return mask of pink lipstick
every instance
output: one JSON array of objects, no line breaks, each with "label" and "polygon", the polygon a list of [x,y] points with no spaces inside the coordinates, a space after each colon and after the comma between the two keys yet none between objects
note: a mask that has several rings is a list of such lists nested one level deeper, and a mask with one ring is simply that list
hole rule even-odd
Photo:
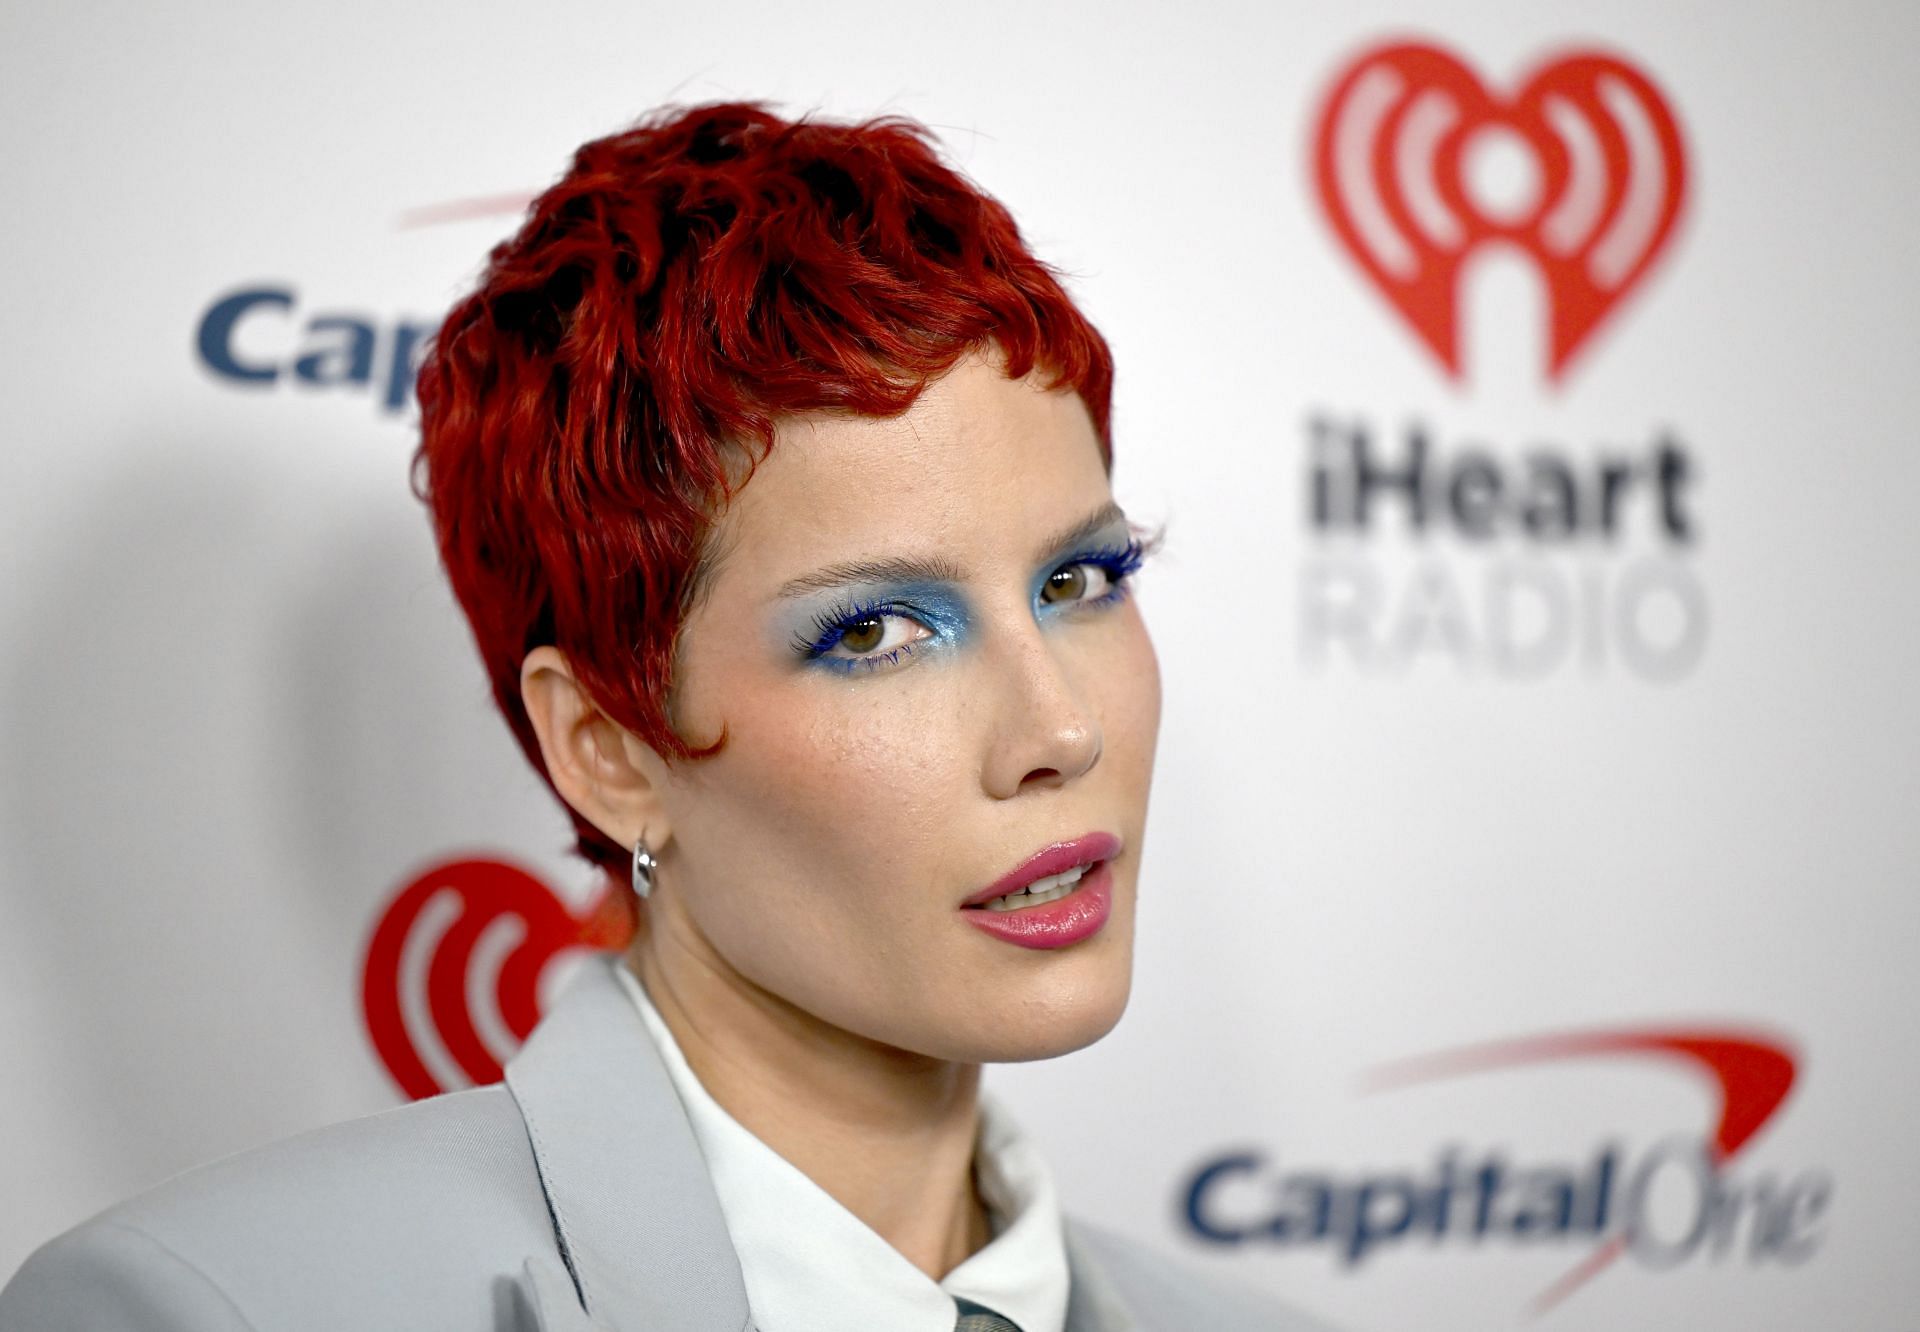
[{"label": "pink lipstick", "polygon": [[[1122,847],[1119,837],[1101,831],[1045,847],[961,905],[964,917],[985,932],[1019,946],[1038,949],[1061,948],[1093,936],[1104,926],[1110,912],[1112,877],[1110,863]],[[1019,905],[1021,895],[1038,883],[1040,901],[1033,905]]]}]

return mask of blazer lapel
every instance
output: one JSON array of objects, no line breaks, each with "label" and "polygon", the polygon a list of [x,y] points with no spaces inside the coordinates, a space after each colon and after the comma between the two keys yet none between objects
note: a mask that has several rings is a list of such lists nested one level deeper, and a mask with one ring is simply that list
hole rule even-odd
[{"label": "blazer lapel", "polygon": [[[525,1310],[541,1332],[747,1332],[750,1316],[740,1267],[701,1152],[660,1056],[612,968],[621,964],[616,954],[590,957],[506,1068],[504,1077],[526,1124],[565,1273],[547,1256],[531,1255],[519,1280]],[[1119,1291],[1070,1218],[1063,1225],[1071,1281],[1065,1332],[1139,1332]]]},{"label": "blazer lapel", "polygon": [[1105,1269],[1078,1233],[1075,1221],[1069,1217],[1064,1220],[1064,1238],[1070,1274],[1069,1301],[1064,1332],[1138,1332],[1139,1326]]},{"label": "blazer lapel", "polygon": [[748,1325],[748,1304],[740,1267],[696,1140],[657,1050],[611,968],[621,964],[615,954],[589,958],[508,1065],[504,1078],[523,1116],[578,1312],[563,1307],[550,1266],[543,1279],[537,1254],[521,1282],[542,1327],[552,1332],[601,1327],[614,1332],[740,1332]]},{"label": "blazer lapel", "polygon": [[513,1321],[507,1325],[511,1332],[607,1332],[607,1325],[587,1315],[569,1273],[547,1256],[528,1257],[518,1282],[517,1300],[513,1308]]}]

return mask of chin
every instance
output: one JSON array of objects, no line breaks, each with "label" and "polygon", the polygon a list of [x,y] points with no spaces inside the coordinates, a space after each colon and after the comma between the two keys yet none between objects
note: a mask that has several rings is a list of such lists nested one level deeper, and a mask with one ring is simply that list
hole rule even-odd
[{"label": "chin", "polygon": [[959,1050],[948,1057],[975,1063],[1016,1063],[1053,1058],[1087,1047],[1104,1037],[1117,1025],[1127,1006],[1131,978],[1130,967],[1115,973],[1084,977],[1048,977],[1048,984],[1024,995],[1008,995],[987,1018],[964,1033],[954,1033]]}]

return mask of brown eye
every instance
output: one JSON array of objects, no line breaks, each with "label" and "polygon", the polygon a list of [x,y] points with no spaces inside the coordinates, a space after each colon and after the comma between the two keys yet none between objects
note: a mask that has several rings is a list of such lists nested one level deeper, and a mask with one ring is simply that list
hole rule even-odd
[{"label": "brown eye", "polygon": [[1072,564],[1055,571],[1049,578],[1042,592],[1043,599],[1050,602],[1079,600],[1084,594],[1088,580],[1084,564]]},{"label": "brown eye", "polygon": [[885,636],[885,623],[883,617],[869,616],[857,621],[840,635],[839,644],[854,654],[870,653],[879,647]]}]

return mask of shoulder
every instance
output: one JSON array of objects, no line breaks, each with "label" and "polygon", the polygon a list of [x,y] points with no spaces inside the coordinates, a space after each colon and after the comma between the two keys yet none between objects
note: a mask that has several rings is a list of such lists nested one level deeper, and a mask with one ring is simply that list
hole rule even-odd
[{"label": "shoulder", "polygon": [[167,1238],[177,1248],[210,1257],[242,1249],[254,1260],[281,1253],[308,1263],[330,1254],[390,1252],[395,1242],[409,1249],[425,1247],[429,1239],[411,1228],[431,1217],[436,1236],[476,1240],[517,1218],[532,1223],[520,1229],[537,1234],[549,1232],[542,1192],[519,1110],[505,1087],[499,1085],[441,1096],[314,1130],[196,1168],[115,1207],[99,1218]]},{"label": "shoulder", "polygon": [[488,1273],[516,1276],[530,1257],[558,1254],[523,1120],[508,1090],[495,1086],[435,1098],[303,1134],[187,1171],[56,1238],[33,1255],[0,1296],[0,1327],[113,1329],[392,1326],[492,1326],[496,1317]]},{"label": "shoulder", "polygon": [[1206,1328],[1211,1332],[1335,1332],[1327,1325],[1242,1284],[1202,1271],[1198,1266],[1164,1254],[1140,1242],[1070,1216],[1065,1221],[1070,1251],[1077,1258],[1076,1284],[1088,1266],[1093,1267],[1094,1300],[1102,1297],[1101,1289],[1109,1286],[1142,1329]]}]

